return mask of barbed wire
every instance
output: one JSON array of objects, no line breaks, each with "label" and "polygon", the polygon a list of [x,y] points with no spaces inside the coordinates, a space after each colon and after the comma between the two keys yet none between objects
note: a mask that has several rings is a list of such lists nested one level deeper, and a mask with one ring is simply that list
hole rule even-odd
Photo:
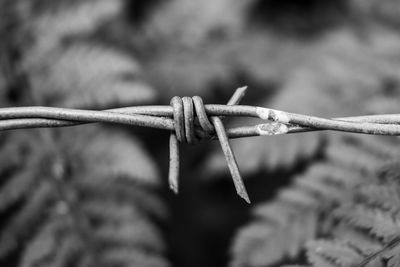
[{"label": "barbed wire", "polygon": [[[101,110],[88,110],[37,106],[0,108],[0,130],[10,130],[32,128],[64,127],[92,123],[110,123],[153,128],[170,131],[170,148],[169,187],[177,194],[179,190],[179,168],[180,164],[179,143],[195,144],[203,140],[212,140],[217,139],[220,143],[238,195],[250,203],[249,197],[243,182],[236,159],[228,139],[255,136],[269,136],[304,132],[328,130],[377,135],[400,135],[400,114],[392,114],[346,117],[335,118],[329,119],[292,113],[263,107],[239,105],[239,103],[246,93],[247,87],[242,87],[237,89],[226,105],[210,104],[204,104],[201,98],[197,96],[191,97],[175,97],[171,99],[170,105],[160,106],[140,106]],[[230,128],[225,128],[223,121],[224,117],[253,117],[262,120],[260,124]]]}]

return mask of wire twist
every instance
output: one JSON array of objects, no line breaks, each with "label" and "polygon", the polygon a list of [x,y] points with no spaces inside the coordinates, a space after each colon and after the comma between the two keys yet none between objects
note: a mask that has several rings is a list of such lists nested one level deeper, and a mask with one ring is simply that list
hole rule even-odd
[{"label": "wire twist", "polygon": [[[199,96],[189,97],[179,97],[175,96],[171,100],[170,104],[173,110],[174,127],[174,131],[171,131],[170,140],[170,152],[169,183],[170,189],[177,194],[179,190],[179,169],[180,165],[179,156],[179,142],[185,142],[189,144],[197,143],[201,137],[196,136],[195,128],[201,128],[196,132],[201,132],[205,136],[209,137],[216,133],[227,162],[228,167],[230,171],[238,195],[250,203],[250,200],[242,179],[237,162],[230,144],[222,119],[217,116],[211,116],[209,120],[202,100]],[[227,105],[235,105],[239,103],[245,92],[246,88],[239,88],[234,94]]]},{"label": "wire twist", "polygon": [[[262,107],[238,105],[245,94],[247,87],[243,87],[236,90],[227,105],[205,105],[199,96],[189,97],[173,97],[169,106],[138,106],[104,110],[100,111],[36,106],[32,107],[20,107],[0,108],[0,130],[9,130],[30,128],[71,126],[97,122],[122,124],[132,126],[148,127],[170,131],[170,157],[169,180],[170,188],[178,194],[179,168],[180,163],[179,150],[179,143],[195,144],[205,139],[218,139],[227,162],[237,193],[248,202],[250,201],[239,170],[229,139],[253,136],[275,135],[304,132],[328,130],[378,135],[400,135],[400,114],[388,114],[337,118],[329,119],[286,112]],[[268,121],[257,125],[230,128],[225,128],[222,120],[226,117],[253,117]]]}]

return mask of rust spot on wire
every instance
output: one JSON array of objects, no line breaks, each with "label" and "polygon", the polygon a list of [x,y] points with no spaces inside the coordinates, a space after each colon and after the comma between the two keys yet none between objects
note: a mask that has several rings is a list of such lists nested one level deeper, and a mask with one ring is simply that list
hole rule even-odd
[{"label": "rust spot on wire", "polygon": [[279,135],[288,133],[289,129],[285,124],[274,122],[270,122],[272,123],[260,124],[257,127],[257,129],[260,135]]}]

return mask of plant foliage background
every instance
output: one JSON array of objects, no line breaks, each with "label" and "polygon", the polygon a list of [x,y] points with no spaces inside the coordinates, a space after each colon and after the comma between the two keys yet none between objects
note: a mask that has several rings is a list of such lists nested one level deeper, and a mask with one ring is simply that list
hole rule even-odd
[{"label": "plant foliage background", "polygon": [[[150,266],[280,266],[294,264],[309,266],[400,266],[400,197],[399,140],[395,137],[377,137],[325,132],[236,140],[232,142],[254,206],[249,206],[237,199],[217,143],[213,142],[194,146],[183,145],[182,193],[175,197],[167,190],[168,134],[162,131],[107,125],[86,125],[71,128],[9,131],[0,133],[0,266],[50,266]],[[42,105],[93,109],[146,104],[166,104],[173,95],[200,95],[209,103],[224,103],[238,86],[249,85],[250,90],[243,103],[326,117],[387,113],[399,113],[400,76],[400,4],[397,0],[331,1],[305,0],[252,0],[246,1],[210,0],[129,0],[0,0],[0,106]],[[234,119],[230,125],[244,123],[242,119]]]}]

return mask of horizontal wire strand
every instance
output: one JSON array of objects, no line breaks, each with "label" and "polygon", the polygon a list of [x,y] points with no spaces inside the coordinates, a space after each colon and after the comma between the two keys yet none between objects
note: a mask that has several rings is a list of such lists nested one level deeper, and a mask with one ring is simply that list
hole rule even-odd
[{"label": "horizontal wire strand", "polygon": [[[232,106],[226,105],[204,105],[205,112],[209,116],[243,116],[256,117],[287,125],[287,130],[275,131],[264,130],[270,123],[227,129],[228,138],[236,138],[254,136],[293,133],[313,131],[330,130],[369,134],[388,135],[400,135],[400,114],[391,114],[345,117],[329,119],[284,112],[282,111],[252,106],[236,105]],[[149,127],[166,130],[174,130],[173,114],[173,110],[171,106],[154,106],[128,107],[101,111],[34,106],[32,107],[22,107],[0,108],[0,130],[5,130],[29,128],[54,127],[72,126],[87,123],[101,122],[106,123],[116,123],[137,126]]]},{"label": "horizontal wire strand", "polygon": [[[0,130],[9,130],[31,128],[56,127],[63,127],[93,123],[110,123],[153,128],[170,131],[170,161],[169,180],[170,188],[177,194],[179,190],[179,143],[185,142],[190,143],[196,143],[198,139],[219,140],[238,195],[250,203],[250,200],[243,182],[229,139],[254,136],[276,135],[316,131],[323,131],[328,130],[377,135],[400,135],[400,114],[391,114],[343,117],[329,119],[286,112],[278,110],[254,106],[242,105],[237,105],[245,94],[247,87],[237,89],[227,105],[215,104],[204,105],[201,97],[173,97],[169,106],[140,106],[101,110],[90,110],[37,106],[0,108]],[[225,128],[222,120],[226,117],[253,117],[266,121],[257,125]]]}]

